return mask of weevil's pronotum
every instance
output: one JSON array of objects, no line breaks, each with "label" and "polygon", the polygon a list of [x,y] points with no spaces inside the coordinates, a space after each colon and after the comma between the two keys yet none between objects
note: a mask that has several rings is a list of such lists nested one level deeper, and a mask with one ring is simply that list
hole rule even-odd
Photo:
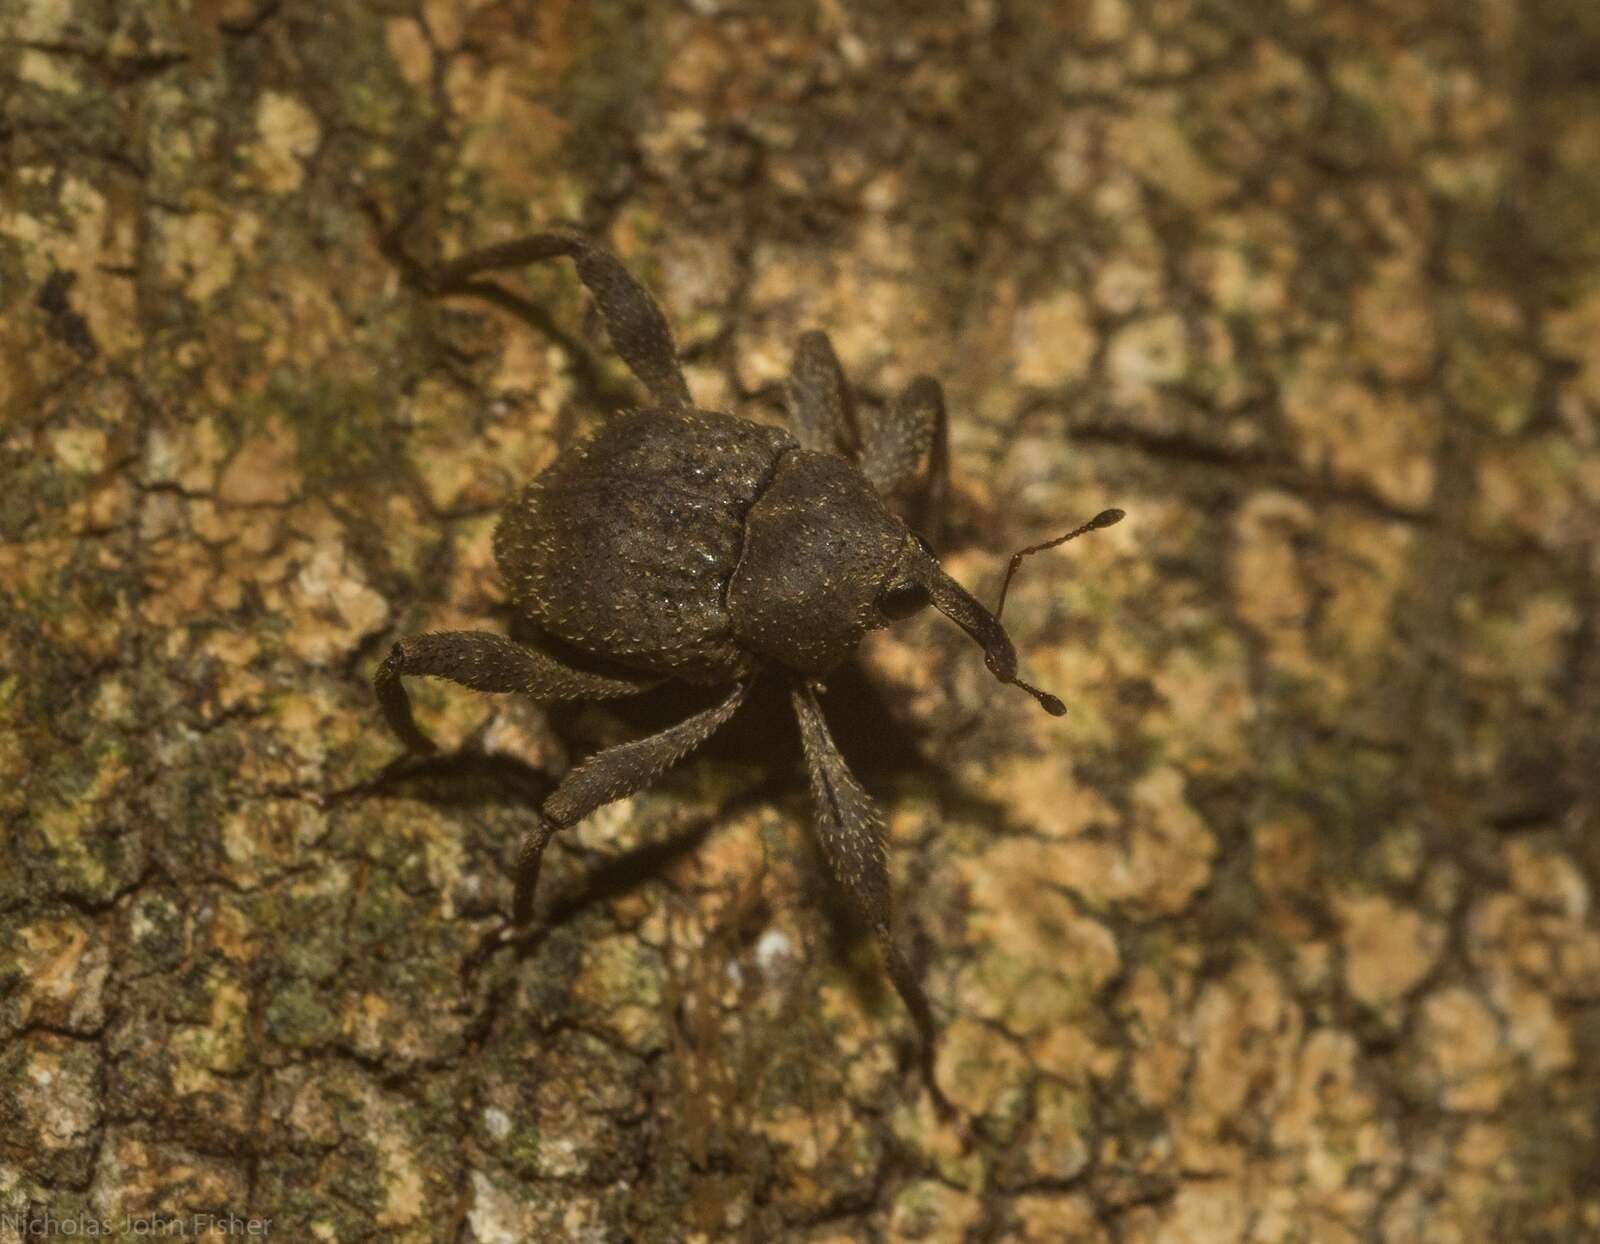
[{"label": "weevil's pronotum", "polygon": [[[564,655],[488,632],[437,632],[400,640],[376,673],[376,693],[391,728],[413,752],[433,749],[415,723],[402,678],[432,674],[483,692],[522,692],[542,701],[600,699],[631,695],[667,680],[729,687],[721,701],[666,730],[600,751],[572,769],[544,802],[522,843],[514,881],[513,920],[528,922],[543,851],[553,835],[609,802],[643,789],[729,720],[764,673],[784,678],[797,716],[824,856],[883,948],[888,973],[920,1031],[923,1073],[937,1104],[944,1104],[932,1077],[934,1025],[926,997],[894,940],[883,818],[836,748],[818,703],[818,681],[850,655],[866,633],[933,605],[976,640],[994,677],[1027,691],[1050,713],[1063,713],[1061,701],[1018,678],[1016,650],[998,618],[944,572],[931,547],[890,510],[883,499],[919,485],[924,515],[942,506],[946,468],[945,408],[939,383],[919,376],[876,418],[859,414],[829,341],[820,331],[801,336],[786,389],[790,431],[694,406],[665,316],[651,295],[608,250],[579,233],[541,233],[424,271],[391,247],[413,284],[433,295],[482,291],[480,273],[561,257],[571,258],[602,313],[612,344],[651,395],[648,407],[613,416],[592,437],[561,455],[510,504],[495,531],[494,552],[517,612]],[[1059,538],[1014,554],[1005,583],[1023,557],[1121,519],[1114,508]]]}]

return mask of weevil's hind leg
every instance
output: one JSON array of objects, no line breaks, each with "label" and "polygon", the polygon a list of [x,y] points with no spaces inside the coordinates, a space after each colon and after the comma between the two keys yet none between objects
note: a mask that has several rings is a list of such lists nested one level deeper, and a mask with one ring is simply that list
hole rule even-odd
[{"label": "weevil's hind leg", "polygon": [[887,409],[864,422],[859,466],[881,495],[889,497],[915,487],[911,526],[937,549],[941,543],[948,485],[948,423],[942,388],[936,380],[926,375],[914,378]]},{"label": "weevil's hind leg", "polygon": [[549,232],[536,234],[467,254],[431,270],[405,260],[402,265],[408,280],[435,295],[474,291],[474,279],[483,274],[561,257],[574,259],[578,274],[597,302],[613,346],[659,405],[675,408],[693,405],[668,322],[657,301],[610,250],[578,232]]},{"label": "weevil's hind leg", "polygon": [[820,841],[832,871],[872,929],[882,951],[890,978],[912,1017],[920,1037],[920,1071],[939,1112],[948,1118],[954,1111],[936,1083],[934,1072],[936,1029],[930,1006],[914,972],[900,951],[894,935],[886,855],[886,827],[877,806],[854,777],[832,738],[810,684],[798,682],[790,692],[799,723],[809,772]]},{"label": "weevil's hind leg", "polygon": [[650,676],[618,676],[597,674],[573,668],[549,655],[490,632],[455,631],[427,633],[398,641],[374,676],[374,689],[389,726],[411,752],[433,752],[434,744],[417,728],[402,678],[406,676],[438,676],[486,693],[522,692],[541,700],[594,699],[614,698],[641,692],[661,680]]},{"label": "weevil's hind leg", "polygon": [[532,913],[532,902],[544,849],[555,832],[573,825],[603,805],[643,789],[705,741],[732,716],[747,696],[751,683],[739,683],[723,701],[655,734],[623,743],[593,755],[569,772],[554,792],[546,799],[540,812],[540,824],[525,835],[519,853],[513,905],[513,923],[526,924]]},{"label": "weevil's hind leg", "polygon": [[791,427],[802,448],[854,458],[859,441],[853,402],[844,373],[827,335],[819,331],[808,331],[799,338],[785,391]]}]

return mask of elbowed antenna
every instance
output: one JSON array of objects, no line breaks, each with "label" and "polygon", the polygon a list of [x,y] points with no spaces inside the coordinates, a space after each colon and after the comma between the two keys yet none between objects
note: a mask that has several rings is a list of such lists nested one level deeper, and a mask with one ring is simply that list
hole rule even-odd
[{"label": "elbowed antenna", "polygon": [[930,554],[923,567],[924,585],[932,605],[963,628],[984,650],[985,664],[999,681],[1017,686],[1034,697],[1044,710],[1056,716],[1063,716],[1067,709],[1059,698],[1031,685],[1017,677],[1017,659],[1015,649],[1000,620],[1011,579],[1026,556],[1058,546],[1089,532],[1114,525],[1125,516],[1124,510],[1113,508],[1101,512],[1086,523],[1058,538],[1022,549],[1011,556],[994,613],[990,614],[983,606],[948,575]]},{"label": "elbowed antenna", "polygon": [[1017,659],[1014,646],[998,619],[944,572],[935,559],[929,556],[925,566],[926,580],[923,584],[934,607],[961,626],[983,649],[986,666],[999,681],[1017,686],[1032,695],[1046,711],[1056,716],[1064,715],[1067,709],[1060,699],[1017,678]]},{"label": "elbowed antenna", "polygon": [[994,614],[997,621],[1002,614],[1010,582],[1024,557],[1056,547],[1089,532],[1114,525],[1126,516],[1124,510],[1112,508],[1103,511],[1081,526],[1057,538],[1019,550],[1011,556],[1002,584]]}]

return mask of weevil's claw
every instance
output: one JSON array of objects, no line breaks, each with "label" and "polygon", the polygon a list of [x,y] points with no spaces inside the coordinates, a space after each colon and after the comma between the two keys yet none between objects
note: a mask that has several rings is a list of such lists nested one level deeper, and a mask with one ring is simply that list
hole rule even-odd
[{"label": "weevil's claw", "polygon": [[378,701],[391,730],[406,749],[408,758],[419,756],[426,757],[438,752],[437,745],[420,730],[414,719],[409,699],[401,679],[408,671],[405,641],[398,641],[375,673],[373,685]]},{"label": "weevil's claw", "polygon": [[359,207],[369,219],[374,230],[376,244],[380,252],[394,267],[405,285],[426,296],[435,296],[439,293],[438,284],[431,269],[425,266],[408,251],[402,239],[420,212],[420,202],[412,204],[393,222],[387,218],[381,205],[372,196],[362,196]]},{"label": "weevil's claw", "polygon": [[464,978],[470,981],[490,958],[503,949],[515,946],[525,939],[530,930],[527,926],[519,927],[509,922],[500,922],[490,929],[481,937],[478,943],[463,959],[461,973]]},{"label": "weevil's claw", "polygon": [[409,732],[400,736],[400,741],[405,750],[387,767],[399,768],[410,762],[428,759],[440,754],[440,748],[432,739],[413,725]]}]

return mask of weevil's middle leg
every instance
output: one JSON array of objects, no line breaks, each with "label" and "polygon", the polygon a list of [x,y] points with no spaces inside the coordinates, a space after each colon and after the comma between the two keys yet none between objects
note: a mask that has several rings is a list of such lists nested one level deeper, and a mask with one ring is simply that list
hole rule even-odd
[{"label": "weevil's middle leg", "polygon": [[595,754],[570,771],[540,809],[540,824],[524,835],[518,858],[513,905],[513,924],[523,925],[529,920],[543,852],[555,833],[574,824],[607,803],[642,790],[704,742],[731,717],[745,699],[752,683],[739,683],[723,701],[655,734],[623,743]]}]

